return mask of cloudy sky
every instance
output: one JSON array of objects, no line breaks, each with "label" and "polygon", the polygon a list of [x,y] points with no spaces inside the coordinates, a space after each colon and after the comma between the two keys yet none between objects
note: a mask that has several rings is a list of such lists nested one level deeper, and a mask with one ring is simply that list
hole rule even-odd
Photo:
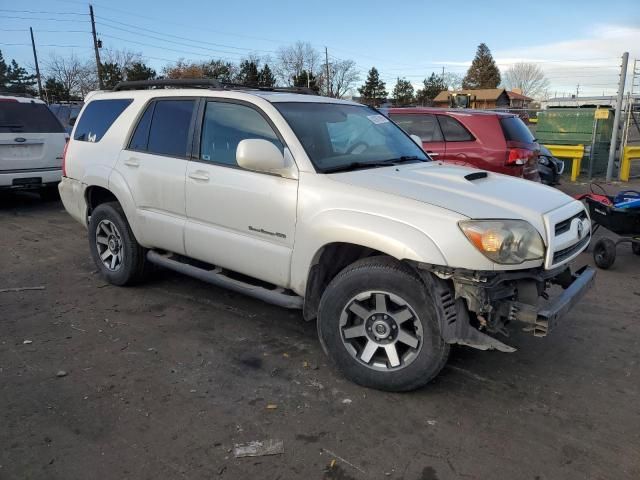
[{"label": "cloudy sky", "polygon": [[[417,86],[426,75],[443,70],[464,74],[480,41],[488,45],[502,70],[519,61],[535,62],[543,69],[551,84],[550,94],[574,94],[578,88],[581,95],[616,94],[621,53],[629,50],[631,62],[640,55],[640,12],[636,0],[584,1],[538,0],[534,2],[493,1],[466,3],[407,1],[390,6],[387,0],[350,1],[328,0],[296,5],[285,1],[244,0],[240,2],[216,2],[200,0],[178,3],[165,0],[103,0],[94,4],[98,32],[105,48],[126,49],[142,53],[157,70],[179,58],[202,60],[213,57],[237,61],[251,53],[274,57],[278,47],[300,40],[308,41],[321,51],[327,46],[331,58],[349,58],[355,60],[363,78],[370,66],[376,66],[391,89],[397,77],[405,77]],[[33,65],[28,26],[34,28],[40,59],[44,66],[52,54],[93,58],[87,2],[73,0],[27,0],[22,2],[0,2],[0,48],[7,59],[13,58],[28,66]]]}]

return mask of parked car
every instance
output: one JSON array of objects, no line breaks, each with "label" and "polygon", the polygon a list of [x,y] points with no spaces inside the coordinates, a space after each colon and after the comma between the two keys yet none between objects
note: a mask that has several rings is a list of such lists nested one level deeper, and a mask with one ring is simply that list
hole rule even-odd
[{"label": "parked car", "polygon": [[79,113],[82,108],[82,102],[67,102],[65,103],[61,103],[49,104],[49,108],[56,116],[64,127],[66,132],[70,133]]},{"label": "parked car", "polygon": [[448,163],[476,168],[523,178],[540,182],[537,163],[539,145],[522,120],[516,114],[490,111],[423,108],[417,108],[390,108],[385,113],[396,123],[409,133],[421,138],[424,150],[434,159]]},{"label": "parked car", "polygon": [[552,186],[560,183],[560,179],[564,169],[565,165],[563,161],[553,156],[553,154],[544,145],[540,145],[540,148],[538,160],[538,169],[542,184],[543,183]]},{"label": "parked car", "polygon": [[[68,213],[88,228],[89,248],[98,270],[113,285],[128,285],[142,280],[150,262],[288,308],[301,309],[306,320],[316,320],[321,344],[345,376],[362,385],[392,391],[410,390],[428,383],[445,365],[451,344],[459,343],[481,349],[515,350],[496,337],[516,324],[536,336],[544,336],[591,286],[595,269],[584,267],[573,273],[569,263],[587,247],[591,236],[589,219],[582,203],[554,189],[524,180],[439,162],[432,162],[411,137],[376,110],[356,103],[330,98],[292,93],[287,89],[253,89],[232,87],[209,80],[159,80],[119,84],[114,91],[90,94],[77,122],[66,152],[60,194]],[[543,307],[537,302],[551,284],[559,284],[565,291]]]},{"label": "parked car", "polygon": [[0,189],[38,189],[43,196],[57,195],[57,185],[61,180],[63,150],[68,137],[59,121],[43,101],[27,96],[8,95],[0,95]]}]

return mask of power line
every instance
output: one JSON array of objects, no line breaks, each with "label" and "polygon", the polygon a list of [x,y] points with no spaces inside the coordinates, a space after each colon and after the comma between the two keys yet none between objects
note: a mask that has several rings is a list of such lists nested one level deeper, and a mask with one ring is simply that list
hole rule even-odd
[{"label": "power line", "polygon": [[[85,46],[79,45],[70,45],[48,44],[38,44],[38,46],[50,47],[67,48],[90,48]],[[0,45],[11,46],[31,46],[31,43],[8,43],[0,42]]]},{"label": "power line", "polygon": [[23,13],[34,14],[61,15],[82,15],[86,16],[87,14],[83,13],[71,12],[60,12],[42,11],[20,10],[4,9],[0,9],[0,12]]},{"label": "power line", "polygon": [[[277,53],[273,50],[265,50],[242,47],[238,47],[224,44],[220,44],[201,40],[196,40],[181,36],[169,34],[168,33],[140,27],[138,26],[110,19],[100,16],[95,16],[99,21],[97,22],[101,25],[139,35],[145,35],[138,32],[141,30],[153,33],[167,37],[175,38],[181,40],[185,40],[191,42],[205,44],[219,47],[250,51],[255,51],[253,52],[261,51],[271,53]],[[104,22],[105,21],[134,28],[137,30],[134,32],[118,27],[99,22]],[[163,37],[161,40],[166,41]]]}]

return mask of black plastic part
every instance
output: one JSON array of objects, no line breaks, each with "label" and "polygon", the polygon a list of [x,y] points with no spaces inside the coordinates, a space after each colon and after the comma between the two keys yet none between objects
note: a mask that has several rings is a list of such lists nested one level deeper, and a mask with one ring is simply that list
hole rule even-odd
[{"label": "black plastic part", "polygon": [[481,172],[476,172],[465,175],[465,177],[463,177],[469,181],[473,181],[478,179],[485,178],[488,176],[487,172],[483,171],[479,171]]},{"label": "black plastic part", "polygon": [[538,312],[538,318],[536,325],[541,331],[539,336],[543,336],[555,327],[558,322],[573,306],[577,304],[584,295],[593,285],[596,273],[596,270],[591,267],[585,266],[574,273],[574,280],[572,284],[566,288],[562,294],[554,300],[554,302],[545,309]]},{"label": "black plastic part", "polygon": [[205,78],[201,79],[162,79],[119,82],[112,91],[137,90],[154,87],[159,88],[200,88],[220,90],[251,90],[292,93],[312,95],[317,95],[317,93],[311,89],[306,87],[275,87],[253,86],[232,83],[210,78]]},{"label": "black plastic part", "polygon": [[640,235],[640,209],[622,209],[607,205],[587,197],[585,199],[588,206],[592,223],[600,225],[619,235]]}]

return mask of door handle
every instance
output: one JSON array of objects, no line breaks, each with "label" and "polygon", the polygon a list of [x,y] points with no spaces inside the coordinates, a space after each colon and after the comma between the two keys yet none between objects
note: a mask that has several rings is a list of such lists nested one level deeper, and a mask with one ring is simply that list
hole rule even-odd
[{"label": "door handle", "polygon": [[136,168],[140,166],[140,163],[138,159],[134,158],[126,158],[123,163],[128,166]]},{"label": "door handle", "polygon": [[427,154],[431,157],[435,157],[439,156],[439,153],[430,151],[426,151]]},{"label": "door handle", "polygon": [[200,170],[198,170],[193,172],[189,173],[189,178],[196,180],[203,181],[208,181],[210,178],[208,173]]}]

